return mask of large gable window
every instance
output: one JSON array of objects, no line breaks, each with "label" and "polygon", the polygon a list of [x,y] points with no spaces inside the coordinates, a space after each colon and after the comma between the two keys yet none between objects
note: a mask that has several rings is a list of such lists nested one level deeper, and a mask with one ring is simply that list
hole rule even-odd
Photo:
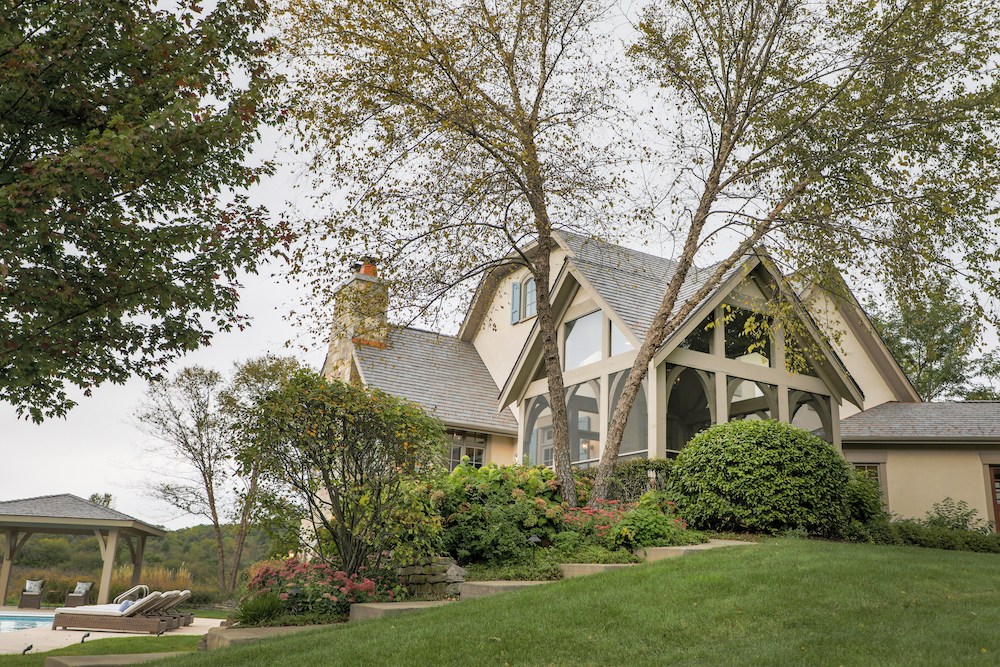
[{"label": "large gable window", "polygon": [[737,308],[726,309],[730,311],[725,315],[725,356],[730,359],[743,361],[759,365],[768,366],[772,357],[771,349],[772,345],[770,329],[771,325],[770,318],[766,318],[761,314]]},{"label": "large gable window", "polygon": [[612,356],[633,350],[634,347],[625,335],[613,322],[609,321],[610,333],[610,343],[611,347],[610,354]]},{"label": "large gable window", "polygon": [[571,370],[602,360],[602,322],[603,316],[600,310],[565,323],[565,370]]},{"label": "large gable window", "polygon": [[511,300],[511,323],[514,324],[528,319],[536,315],[536,283],[534,277],[528,277],[525,281],[512,283]]}]

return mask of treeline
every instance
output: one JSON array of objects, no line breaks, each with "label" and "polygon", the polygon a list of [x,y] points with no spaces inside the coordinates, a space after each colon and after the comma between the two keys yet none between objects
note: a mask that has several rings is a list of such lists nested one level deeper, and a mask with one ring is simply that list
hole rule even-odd
[{"label": "treeline", "polygon": [[[147,543],[144,562],[151,565],[160,565],[169,569],[184,568],[190,572],[195,583],[202,587],[218,587],[218,561],[213,529],[209,524],[169,532],[163,538],[150,538]],[[52,536],[36,535],[28,540],[13,563],[17,567],[61,571],[92,575],[97,581],[103,566],[97,537],[75,536]],[[267,539],[259,531],[251,529],[245,542],[242,563],[247,566],[268,556],[269,548]],[[236,527],[227,525],[222,527],[224,545],[228,555],[233,549]],[[130,564],[130,551],[122,542],[116,552],[116,565]]]}]

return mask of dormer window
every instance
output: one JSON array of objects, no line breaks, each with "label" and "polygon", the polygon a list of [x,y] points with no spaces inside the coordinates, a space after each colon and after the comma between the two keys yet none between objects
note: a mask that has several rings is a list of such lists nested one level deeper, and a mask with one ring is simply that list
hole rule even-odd
[{"label": "dormer window", "polygon": [[534,277],[529,276],[525,281],[512,283],[511,302],[511,323],[514,324],[528,319],[536,315],[536,285]]}]

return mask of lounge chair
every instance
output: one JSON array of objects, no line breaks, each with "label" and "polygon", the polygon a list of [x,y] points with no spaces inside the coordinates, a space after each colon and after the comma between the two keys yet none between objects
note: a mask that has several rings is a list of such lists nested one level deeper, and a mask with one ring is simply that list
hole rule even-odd
[{"label": "lounge chair", "polygon": [[65,607],[57,609],[54,619],[52,629],[71,628],[159,634],[168,630],[171,624],[166,617],[146,616],[142,613],[155,606],[162,595],[160,592],[152,592],[134,603],[124,610],[120,610],[120,604],[96,605],[87,605],[76,607]]},{"label": "lounge chair", "polygon": [[18,608],[29,608],[40,609],[42,598],[44,594],[44,585],[46,580],[27,580],[24,588],[21,592],[18,605]]},{"label": "lounge chair", "polygon": [[167,607],[172,605],[182,594],[179,590],[164,592],[156,601],[156,602],[140,612],[140,614],[147,617],[162,618],[167,620],[169,630],[178,628],[182,622],[182,617],[178,614],[173,614],[166,611]]},{"label": "lounge chair", "polygon": [[180,604],[188,600],[193,593],[189,590],[180,591],[180,595],[171,602],[165,606],[162,610],[169,614],[177,615],[181,617],[183,625],[188,626],[193,622],[194,617],[194,613],[186,613],[178,611]]},{"label": "lounge chair", "polygon": [[76,607],[89,604],[89,601],[95,582],[91,581],[82,581],[77,583],[75,588],[67,591],[64,607]]}]

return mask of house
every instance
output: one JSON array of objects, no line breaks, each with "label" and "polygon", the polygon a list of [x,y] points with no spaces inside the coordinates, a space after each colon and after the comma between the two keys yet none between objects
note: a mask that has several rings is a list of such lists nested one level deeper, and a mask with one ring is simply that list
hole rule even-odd
[{"label": "house", "polygon": [[[675,457],[693,435],[710,424],[737,419],[778,419],[814,431],[863,468],[876,464],[891,510],[920,515],[948,494],[941,488],[891,473],[891,456],[878,459],[870,445],[844,436],[845,424],[881,405],[922,406],[918,395],[846,286],[838,296],[813,286],[795,286],[764,256],[754,253],[735,266],[657,351],[629,416],[620,457]],[[551,464],[553,453],[551,418],[536,318],[534,278],[526,268],[501,267],[482,280],[456,336],[388,326],[385,315],[386,294],[372,263],[365,263],[337,296],[344,303],[323,374],[368,383],[422,404],[445,422],[453,442],[453,465],[465,454],[476,463],[516,461]],[[582,467],[596,465],[624,382],[676,267],[672,260],[560,231],[552,258],[551,297],[564,367],[572,463]],[[680,304],[697,292],[713,269],[693,269],[682,289]],[[980,500],[971,506],[987,509],[988,490],[983,486]],[[780,302],[785,310],[776,321],[773,304]],[[906,493],[895,488],[901,484],[914,489]],[[935,475],[932,466],[920,474]]]}]

